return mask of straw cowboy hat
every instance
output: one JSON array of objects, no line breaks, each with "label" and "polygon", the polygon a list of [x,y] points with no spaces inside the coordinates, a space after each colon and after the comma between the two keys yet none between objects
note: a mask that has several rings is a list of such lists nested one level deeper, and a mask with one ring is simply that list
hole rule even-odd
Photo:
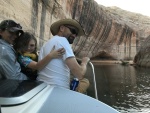
[{"label": "straw cowboy hat", "polygon": [[85,33],[83,29],[82,28],[82,27],[79,22],[73,19],[63,19],[59,20],[53,23],[50,28],[52,35],[56,35],[58,33],[59,29],[60,26],[63,25],[70,25],[76,27],[78,30],[78,36],[86,35],[85,34]]}]

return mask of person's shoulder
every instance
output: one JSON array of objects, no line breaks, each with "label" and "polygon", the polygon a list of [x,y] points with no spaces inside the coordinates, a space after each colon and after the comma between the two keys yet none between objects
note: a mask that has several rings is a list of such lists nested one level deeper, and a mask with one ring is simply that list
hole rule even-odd
[{"label": "person's shoulder", "polygon": [[49,42],[53,43],[56,42],[54,43],[58,42],[62,42],[67,41],[65,37],[57,36],[58,35],[54,36],[49,40]]},{"label": "person's shoulder", "polygon": [[0,45],[0,53],[6,53],[6,52],[11,50],[8,46],[1,44]]},{"label": "person's shoulder", "polygon": [[11,49],[11,46],[2,40],[0,40],[0,49],[7,49],[5,50],[10,49]]},{"label": "person's shoulder", "polygon": [[0,48],[4,48],[5,46],[4,42],[0,39]]},{"label": "person's shoulder", "polygon": [[63,37],[56,35],[51,38],[53,40],[62,40],[63,38]]}]

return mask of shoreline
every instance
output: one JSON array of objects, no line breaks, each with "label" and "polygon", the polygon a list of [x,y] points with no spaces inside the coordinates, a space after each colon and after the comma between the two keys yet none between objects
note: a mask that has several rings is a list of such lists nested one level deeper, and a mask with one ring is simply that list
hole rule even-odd
[{"label": "shoreline", "polygon": [[[125,61],[117,60],[91,60],[89,61],[95,65],[106,64],[123,64],[124,65],[123,63],[125,63],[125,65],[130,65],[135,65],[133,61],[134,60],[123,60]],[[77,58],[76,58],[80,63],[81,61],[81,59]]]},{"label": "shoreline", "polygon": [[[122,61],[118,60],[92,60],[90,61],[94,64],[122,64]],[[132,60],[128,61],[124,61],[127,62],[129,62],[127,63],[131,65],[134,64]]]}]

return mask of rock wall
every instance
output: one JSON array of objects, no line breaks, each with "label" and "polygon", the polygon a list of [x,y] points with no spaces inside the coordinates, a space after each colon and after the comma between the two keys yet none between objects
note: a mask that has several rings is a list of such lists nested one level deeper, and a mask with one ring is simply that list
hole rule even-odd
[{"label": "rock wall", "polygon": [[141,47],[137,54],[136,55],[134,59],[134,63],[135,63],[140,66],[146,67],[150,67],[150,36],[148,36],[144,42],[143,42]]},{"label": "rock wall", "polygon": [[72,2],[69,0],[0,0],[0,13],[1,13],[0,17],[0,21],[4,20],[5,19],[12,19],[16,21],[22,25],[24,30],[26,31],[30,31],[31,32],[37,37],[39,46],[38,45],[39,49],[43,44],[45,42],[51,37],[50,26],[53,22],[62,18],[71,18],[71,12],[70,14],[71,6]]},{"label": "rock wall", "polygon": [[0,17],[0,21],[4,19],[13,19],[22,25],[24,30],[29,30],[37,37],[38,41],[39,48],[52,36],[49,28],[52,23],[57,20],[64,18],[72,18],[76,19],[80,22],[84,29],[87,35],[86,36],[78,37],[75,40],[72,47],[77,57],[88,56],[92,58],[100,58],[123,59],[133,59],[136,54],[140,49],[142,41],[145,41],[146,37],[150,35],[150,18],[142,15],[129,12],[122,10],[116,7],[106,7],[99,5],[93,0],[0,0],[0,10],[1,14]]},{"label": "rock wall", "polygon": [[77,12],[75,17],[80,21],[84,27],[87,34],[88,34],[87,37],[82,37],[84,38],[77,39],[73,46],[74,50],[75,51],[76,51],[77,56],[88,56],[93,57],[97,56],[97,58],[102,58],[123,59],[133,59],[133,58],[138,50],[139,51],[140,45],[141,47],[141,42],[148,36],[150,32],[149,33],[150,18],[142,15],[129,12],[122,10],[116,7],[107,8],[103,6],[99,5],[93,1],[88,0],[90,1],[84,1],[82,5],[82,9],[80,13]]}]

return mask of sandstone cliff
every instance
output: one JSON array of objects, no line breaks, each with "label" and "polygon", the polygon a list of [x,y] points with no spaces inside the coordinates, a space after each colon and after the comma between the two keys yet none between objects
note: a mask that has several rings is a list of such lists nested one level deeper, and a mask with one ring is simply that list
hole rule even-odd
[{"label": "sandstone cliff", "polygon": [[135,63],[140,66],[146,67],[150,67],[150,36],[148,36],[145,41],[141,44],[141,46],[140,50],[139,50],[134,58],[134,63]]},{"label": "sandstone cliff", "polygon": [[0,20],[7,19],[13,19],[20,23],[23,26],[24,30],[29,30],[34,33],[38,40],[39,49],[43,44],[46,41],[52,36],[49,27],[53,22],[62,18],[73,18],[78,20],[84,28],[87,35],[82,37],[77,37],[73,45],[72,46],[74,51],[78,57],[87,56],[94,58],[94,57],[98,58],[121,59],[133,59],[135,55],[139,52],[141,45],[150,34],[150,17],[144,16],[143,15],[125,11],[120,9],[116,7],[106,7],[99,5],[93,0],[0,0],[0,10],[1,14],[0,16]]}]

